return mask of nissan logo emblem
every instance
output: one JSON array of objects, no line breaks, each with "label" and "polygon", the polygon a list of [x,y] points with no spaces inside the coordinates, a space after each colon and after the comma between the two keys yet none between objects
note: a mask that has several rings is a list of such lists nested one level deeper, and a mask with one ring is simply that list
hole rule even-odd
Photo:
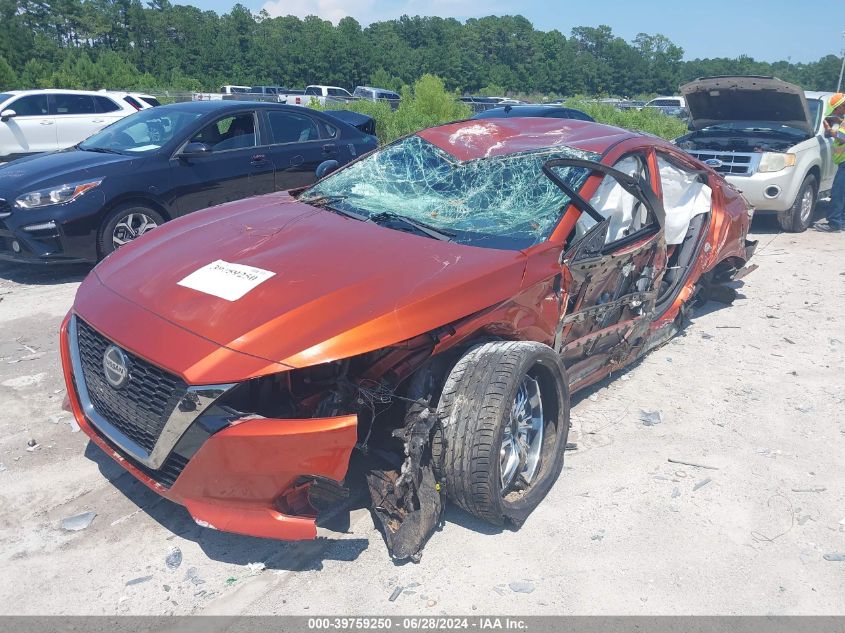
[{"label": "nissan logo emblem", "polygon": [[715,169],[719,168],[719,167],[723,166],[723,161],[713,158],[714,159],[709,159],[704,161],[705,164]]},{"label": "nissan logo emblem", "polygon": [[110,345],[105,351],[103,357],[103,365],[104,375],[109,385],[115,389],[120,389],[128,382],[129,376],[129,361],[125,352],[116,346]]}]

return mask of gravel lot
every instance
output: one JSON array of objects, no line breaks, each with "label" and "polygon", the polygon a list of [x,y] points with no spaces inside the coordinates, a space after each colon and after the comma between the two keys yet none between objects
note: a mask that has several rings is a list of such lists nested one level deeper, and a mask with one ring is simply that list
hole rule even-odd
[{"label": "gravel lot", "polygon": [[[284,543],[225,534],[197,527],[182,508],[158,498],[90,444],[60,407],[64,396],[56,332],[86,268],[28,268],[0,263],[0,590],[0,614],[187,614],[191,613],[322,614],[845,614],[845,562],[827,561],[824,554],[845,553],[845,413],[845,237],[809,231],[800,235],[780,234],[766,218],[755,221],[759,269],[747,278],[733,307],[712,303],[702,307],[684,333],[622,374],[576,396],[571,437],[579,449],[567,454],[566,469],[547,499],[519,531],[493,529],[450,507],[442,531],[433,536],[419,564],[393,565],[367,510],[355,510],[349,532],[313,542]],[[97,513],[89,528],[73,532],[60,529],[61,519],[86,511]],[[661,410],[663,423],[647,427],[640,419],[641,411]],[[183,559],[176,570],[165,565],[172,548],[179,548]],[[668,462],[669,458],[712,466],[709,470]]]}]

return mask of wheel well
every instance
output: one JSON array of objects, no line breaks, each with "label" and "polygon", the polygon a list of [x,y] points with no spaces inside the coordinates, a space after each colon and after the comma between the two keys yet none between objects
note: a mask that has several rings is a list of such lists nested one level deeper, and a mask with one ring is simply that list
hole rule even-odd
[{"label": "wheel well", "polygon": [[815,165],[810,168],[807,175],[814,175],[816,179],[816,188],[818,192],[821,182],[821,172],[819,166]]},{"label": "wheel well", "polygon": [[171,215],[165,207],[159,202],[152,198],[139,195],[132,195],[120,198],[114,200],[104,207],[101,216],[101,221],[117,207],[129,203],[133,203],[142,204],[148,206],[162,215],[166,221],[173,219]]}]

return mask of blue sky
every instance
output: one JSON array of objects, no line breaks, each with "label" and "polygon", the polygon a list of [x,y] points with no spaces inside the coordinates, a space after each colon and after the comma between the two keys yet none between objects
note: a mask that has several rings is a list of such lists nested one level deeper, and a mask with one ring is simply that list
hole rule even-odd
[{"label": "blue sky", "polygon": [[[387,0],[241,0],[242,4],[256,12],[265,7],[272,15],[317,15],[335,23],[343,16],[350,15],[363,24],[407,15],[434,15],[463,19],[488,15],[522,14],[541,30],[559,30],[568,36],[572,27],[608,24],[618,36],[631,40],[638,32],[661,33],[684,48],[686,60],[701,57],[735,57],[744,53],[764,61],[789,59],[793,62],[814,61],[826,54],[840,54],[845,47],[845,5],[828,0],[801,2],[785,0],[701,0],[697,3],[686,0],[579,0],[575,2],[551,2],[539,0]],[[234,5],[235,0],[174,0],[179,3],[224,13]]]}]

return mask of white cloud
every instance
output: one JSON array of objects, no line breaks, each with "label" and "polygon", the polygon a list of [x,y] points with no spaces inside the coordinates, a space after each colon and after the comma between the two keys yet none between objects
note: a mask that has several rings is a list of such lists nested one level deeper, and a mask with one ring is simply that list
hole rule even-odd
[{"label": "white cloud", "polygon": [[388,2],[373,0],[269,0],[261,7],[272,17],[291,15],[303,18],[309,15],[314,15],[331,22],[336,25],[341,18],[351,16],[365,26],[373,22],[395,19],[403,15],[416,15],[450,17],[462,19],[487,15],[509,13],[502,10],[499,3],[482,4],[472,0],[402,0],[398,2]]}]

